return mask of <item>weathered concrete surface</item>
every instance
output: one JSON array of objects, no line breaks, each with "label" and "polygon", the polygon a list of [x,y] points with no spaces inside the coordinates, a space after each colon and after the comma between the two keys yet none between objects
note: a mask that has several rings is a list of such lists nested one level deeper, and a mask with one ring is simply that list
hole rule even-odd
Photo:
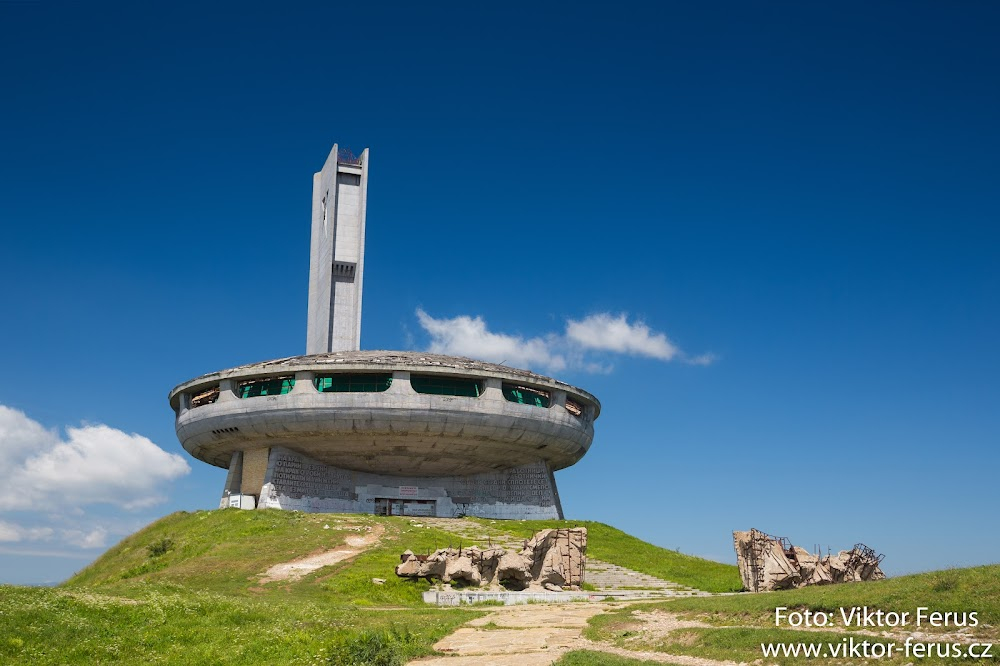
[{"label": "weathered concrete surface", "polygon": [[[479,588],[451,589],[446,585],[444,589],[427,591],[422,594],[423,601],[428,604],[444,606],[461,606],[485,602],[498,603],[508,606],[531,604],[561,604],[575,602],[604,602],[653,600],[676,596],[692,596],[692,594],[683,594],[653,590],[558,591],[554,591],[543,587],[534,587],[518,591]],[[697,596],[711,596],[710,593],[697,592]]]},{"label": "weathered concrete surface", "polygon": [[802,587],[812,585],[878,580],[886,578],[879,566],[882,557],[863,544],[857,544],[850,551],[841,551],[835,555],[819,557],[800,547],[793,546],[753,528],[749,531],[734,531],[733,536],[738,565],[744,588],[752,592],[759,592]]},{"label": "weathered concrete surface", "polygon": [[369,150],[365,149],[357,160],[343,153],[335,143],[321,171],[313,177],[313,192],[307,334],[307,354],[314,354],[340,350],[356,350],[360,348],[360,337]]},{"label": "weathered concrete surface", "polygon": [[584,581],[586,560],[587,532],[586,528],[573,528],[569,529],[549,529],[538,532],[528,541],[521,554],[532,561],[531,575],[534,581],[543,585],[551,584],[559,587],[570,586],[580,586]]},{"label": "weathered concrete surface", "polygon": [[393,514],[418,517],[453,516],[459,513],[502,519],[548,519],[561,517],[561,509],[552,474],[541,462],[505,470],[473,475],[432,477],[380,475],[346,470],[329,466],[283,447],[274,447],[271,452],[263,487],[259,489],[259,508],[277,508],[308,512],[377,513],[391,505]]},{"label": "weathered concrete surface", "polygon": [[[593,421],[599,416],[598,400],[583,390],[525,371],[466,359],[413,352],[380,352],[358,351],[289,358],[222,371],[181,384],[171,392],[170,401],[177,413],[175,425],[178,438],[190,455],[220,467],[229,466],[233,452],[263,446],[283,446],[333,467],[379,474],[433,477],[485,473],[543,460],[555,471],[573,464],[585,454],[593,438]],[[383,392],[318,392],[312,381],[317,374],[391,372],[392,384]],[[418,393],[411,387],[411,375],[474,379],[484,386],[481,396],[469,397]],[[286,394],[239,398],[236,392],[241,382],[276,376],[295,378],[294,390]],[[502,390],[503,382],[527,386],[552,395],[549,408],[506,401]],[[219,386],[218,400],[192,408],[192,397]],[[569,409],[570,400],[583,409],[578,415]]]},{"label": "weathered concrete surface", "polygon": [[586,561],[587,530],[583,527],[564,529],[546,529],[535,534],[519,553],[496,548],[482,550],[475,546],[460,549],[442,548],[422,558],[407,550],[401,556],[401,562],[394,570],[399,577],[437,579],[445,583],[460,581],[472,586],[486,585],[490,589],[498,590],[502,587],[515,590],[542,588],[556,592],[566,589],[578,590],[584,581]]}]

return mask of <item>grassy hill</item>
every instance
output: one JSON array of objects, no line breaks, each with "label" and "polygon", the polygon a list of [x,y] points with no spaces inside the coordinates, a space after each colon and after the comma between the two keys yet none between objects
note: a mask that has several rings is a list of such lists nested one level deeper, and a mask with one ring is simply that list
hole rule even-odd
[{"label": "grassy hill", "polygon": [[[428,608],[420,601],[427,582],[397,579],[392,572],[402,550],[427,551],[449,545],[471,545],[467,537],[422,524],[415,519],[231,509],[171,514],[121,542],[57,589],[0,587],[0,663],[175,663],[194,664],[247,663],[298,664],[352,663],[341,656],[361,652],[380,642],[390,642],[400,658],[432,653],[433,643],[480,612],[475,610]],[[735,568],[658,548],[603,524],[585,523],[591,529],[589,549],[598,558],[689,585],[723,590],[739,586]],[[345,545],[352,536],[377,534],[378,542],[352,559],[318,570],[294,581],[261,582],[260,575],[271,566]],[[484,532],[527,537],[539,528],[582,524],[568,521],[485,521]]]},{"label": "grassy hill", "polygon": [[[588,526],[590,556],[701,589],[723,592],[739,588],[736,568],[658,548],[604,524],[572,521],[423,521],[413,519],[232,509],[171,514],[126,539],[58,588],[0,587],[0,664],[326,664],[396,666],[408,659],[433,653],[432,644],[487,609],[426,607],[420,598],[428,583],[395,578],[392,571],[403,549],[426,552],[447,545],[472,545],[470,530],[496,540],[516,541],[546,527]],[[591,620],[588,637],[622,648],[707,659],[770,664],[844,664],[858,660],[779,657],[761,660],[761,642],[842,641],[844,633],[804,632],[774,625],[774,607],[832,612],[841,607],[859,606],[912,612],[920,605],[936,611],[977,611],[980,625],[964,637],[1000,645],[1000,565],[900,577],[875,583],[842,585],[766,594],[691,598],[611,608]],[[262,581],[261,575],[273,566],[312,554],[348,547],[362,537],[373,543],[354,557],[291,580]],[[579,650],[564,656],[559,665],[628,665],[652,662]],[[684,627],[656,622],[661,615],[699,623]],[[914,661],[894,658],[876,661],[902,665]],[[927,635],[952,640],[932,628]]]}]

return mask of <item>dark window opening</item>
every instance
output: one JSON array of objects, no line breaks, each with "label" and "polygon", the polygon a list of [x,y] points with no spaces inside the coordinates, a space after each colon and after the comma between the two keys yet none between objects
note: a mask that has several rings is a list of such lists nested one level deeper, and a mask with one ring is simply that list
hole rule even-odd
[{"label": "dark window opening", "polygon": [[283,395],[289,393],[295,385],[295,380],[293,376],[287,376],[283,377],[278,377],[254,379],[239,383],[237,394],[240,398],[244,398],[275,395]]},{"label": "dark window opening", "polygon": [[352,262],[334,261],[332,267],[333,278],[348,281],[353,281],[356,270],[356,264]]},{"label": "dark window opening", "polygon": [[582,405],[571,399],[567,398],[565,406],[566,410],[576,417],[581,418],[583,414],[583,410]]},{"label": "dark window opening", "polygon": [[546,408],[550,407],[550,396],[549,392],[524,386],[505,383],[502,386],[502,391],[505,399],[511,402]]},{"label": "dark window opening", "polygon": [[314,378],[314,385],[319,392],[383,392],[390,388],[392,381],[392,374],[336,374],[334,375],[321,375]]},{"label": "dark window opening", "polygon": [[411,377],[411,385],[416,393],[439,395],[470,397],[479,397],[483,389],[482,382],[472,379],[467,379],[427,375],[416,375]]},{"label": "dark window opening", "polygon": [[214,403],[218,400],[220,393],[220,387],[217,385],[195,395],[191,399],[191,408],[195,408]]}]

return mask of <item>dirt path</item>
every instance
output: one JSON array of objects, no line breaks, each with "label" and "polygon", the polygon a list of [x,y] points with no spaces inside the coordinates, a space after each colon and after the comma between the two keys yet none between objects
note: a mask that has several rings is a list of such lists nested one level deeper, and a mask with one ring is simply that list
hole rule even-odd
[{"label": "dirt path", "polygon": [[[581,635],[590,617],[623,606],[619,604],[574,603],[558,605],[537,604],[500,607],[487,615],[470,622],[436,644],[435,649],[450,656],[426,658],[409,663],[417,666],[540,666],[552,664],[568,652],[574,650],[591,650],[662,663],[670,663],[682,666],[740,666],[734,662],[652,652],[638,652],[590,641]],[[691,626],[686,621],[676,620],[679,626]]]},{"label": "dirt path", "polygon": [[[604,612],[621,608],[635,602],[623,603],[579,603],[555,605],[542,604],[498,607],[487,615],[470,622],[436,644],[435,649],[448,655],[417,660],[409,663],[421,666],[546,666],[559,660],[565,653],[575,650],[588,650],[613,654],[634,659],[685,666],[746,666],[739,662],[620,647],[608,643],[591,641],[581,635],[589,618]],[[675,630],[689,628],[740,628],[715,626],[696,620],[681,619],[679,615],[658,608],[650,611],[634,610],[636,625],[634,640],[637,647],[665,637]],[[961,632],[956,634],[919,634],[920,638],[932,641],[951,640],[967,643],[971,637]],[[868,636],[897,637],[889,632],[854,631],[850,633]],[[908,632],[904,634],[917,636],[919,632]],[[838,632],[844,628],[826,628]]]},{"label": "dirt path", "polygon": [[276,564],[260,575],[259,584],[281,581],[295,581],[316,570],[349,559],[378,543],[385,527],[377,522],[373,525],[363,527],[364,533],[347,537],[344,544],[334,549],[316,553],[284,563]]}]

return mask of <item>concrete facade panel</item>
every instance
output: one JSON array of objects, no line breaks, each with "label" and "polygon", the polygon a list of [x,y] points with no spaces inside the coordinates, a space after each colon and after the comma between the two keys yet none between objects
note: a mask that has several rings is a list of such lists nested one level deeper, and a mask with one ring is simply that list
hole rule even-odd
[{"label": "concrete facade panel", "polygon": [[[544,463],[536,463],[498,472],[437,477],[388,476],[351,471],[327,465],[291,450],[275,447],[270,451],[265,481],[258,504],[259,508],[293,509],[308,512],[334,512],[373,513],[386,505],[407,515],[431,515],[449,517],[467,514],[502,519],[555,519],[563,517],[551,473]],[[407,506],[412,499],[431,503]]]},{"label": "concrete facade panel", "polygon": [[268,464],[270,448],[254,448],[243,451],[242,462],[242,471],[240,487],[240,492],[244,494],[260,495],[261,489],[264,484]]}]

